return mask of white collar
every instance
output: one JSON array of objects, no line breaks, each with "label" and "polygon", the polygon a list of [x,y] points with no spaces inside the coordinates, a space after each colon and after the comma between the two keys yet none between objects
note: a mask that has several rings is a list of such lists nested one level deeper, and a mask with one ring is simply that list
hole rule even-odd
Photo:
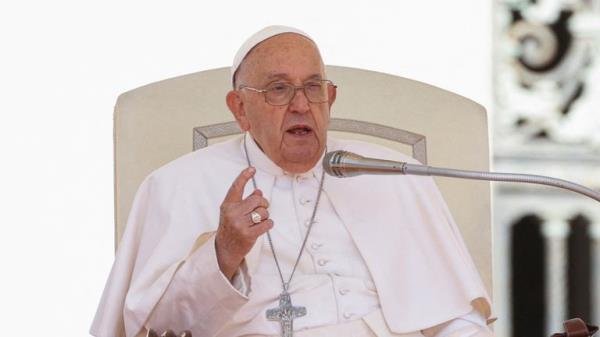
[{"label": "white collar", "polygon": [[[244,135],[247,145],[248,155],[250,160],[250,164],[257,169],[265,172],[274,176],[293,176],[295,175],[311,177],[309,176],[320,177],[322,170],[322,160],[326,151],[324,151],[321,157],[313,167],[306,172],[297,174],[290,173],[285,171],[272,161],[259,147],[253,138],[249,133],[245,133]],[[242,139],[241,149],[244,154],[244,142]]]}]

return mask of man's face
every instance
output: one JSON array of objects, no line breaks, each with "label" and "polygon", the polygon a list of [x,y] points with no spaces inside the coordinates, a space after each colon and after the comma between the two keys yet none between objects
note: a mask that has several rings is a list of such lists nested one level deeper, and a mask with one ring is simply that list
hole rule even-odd
[{"label": "man's face", "polygon": [[[330,118],[329,110],[335,95],[326,103],[310,103],[302,90],[297,90],[289,104],[282,106],[273,106],[266,102],[264,94],[249,90],[234,90],[228,94],[227,102],[242,129],[249,132],[268,157],[285,171],[296,173],[304,172],[313,167],[320,158],[324,150],[326,142],[326,134]],[[324,67],[319,53],[313,42],[297,34],[286,33],[272,37],[260,43],[248,54],[238,71],[237,84],[262,89],[274,83],[280,82],[289,83],[295,86],[302,86],[306,81],[325,79]]]}]

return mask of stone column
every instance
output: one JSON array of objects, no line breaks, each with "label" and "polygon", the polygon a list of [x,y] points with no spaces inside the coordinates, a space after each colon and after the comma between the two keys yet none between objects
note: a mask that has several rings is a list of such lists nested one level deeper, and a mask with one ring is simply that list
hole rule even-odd
[{"label": "stone column", "polygon": [[545,273],[546,281],[546,330],[545,335],[550,336],[553,332],[562,331],[562,323],[566,318],[568,305],[567,300],[567,271],[566,267],[567,259],[567,237],[569,233],[569,223],[562,218],[558,217],[550,217],[542,226],[542,233],[545,239],[546,261],[546,269]]}]

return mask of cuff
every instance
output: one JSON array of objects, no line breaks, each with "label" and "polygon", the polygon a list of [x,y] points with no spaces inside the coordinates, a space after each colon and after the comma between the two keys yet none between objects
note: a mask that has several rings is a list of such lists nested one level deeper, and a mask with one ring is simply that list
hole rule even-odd
[{"label": "cuff", "polygon": [[421,332],[427,337],[484,337],[493,336],[493,334],[487,325],[486,320],[480,312],[475,309],[466,314],[449,321],[424,330]]},{"label": "cuff", "polygon": [[250,277],[248,271],[247,265],[245,259],[242,262],[242,263],[234,275],[231,282],[232,286],[241,294],[246,297],[248,297],[251,290],[250,287]]},{"label": "cuff", "polygon": [[[218,265],[215,244],[215,235],[213,234],[210,238],[195,251],[191,253],[188,263],[192,264],[192,274],[189,280],[194,280],[203,279],[208,281],[207,288],[216,294],[223,306],[235,308],[240,306],[248,300],[248,297],[244,294],[245,286],[239,288],[233,285],[221,271]],[[240,282],[245,282],[248,280],[244,280]]]}]

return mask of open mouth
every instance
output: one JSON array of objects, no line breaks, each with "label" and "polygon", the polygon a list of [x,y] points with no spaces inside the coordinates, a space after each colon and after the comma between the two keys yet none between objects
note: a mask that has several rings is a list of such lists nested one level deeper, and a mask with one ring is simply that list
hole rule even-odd
[{"label": "open mouth", "polygon": [[309,127],[305,125],[298,125],[292,127],[285,131],[288,133],[297,136],[304,136],[309,134],[312,133],[313,130]]}]

